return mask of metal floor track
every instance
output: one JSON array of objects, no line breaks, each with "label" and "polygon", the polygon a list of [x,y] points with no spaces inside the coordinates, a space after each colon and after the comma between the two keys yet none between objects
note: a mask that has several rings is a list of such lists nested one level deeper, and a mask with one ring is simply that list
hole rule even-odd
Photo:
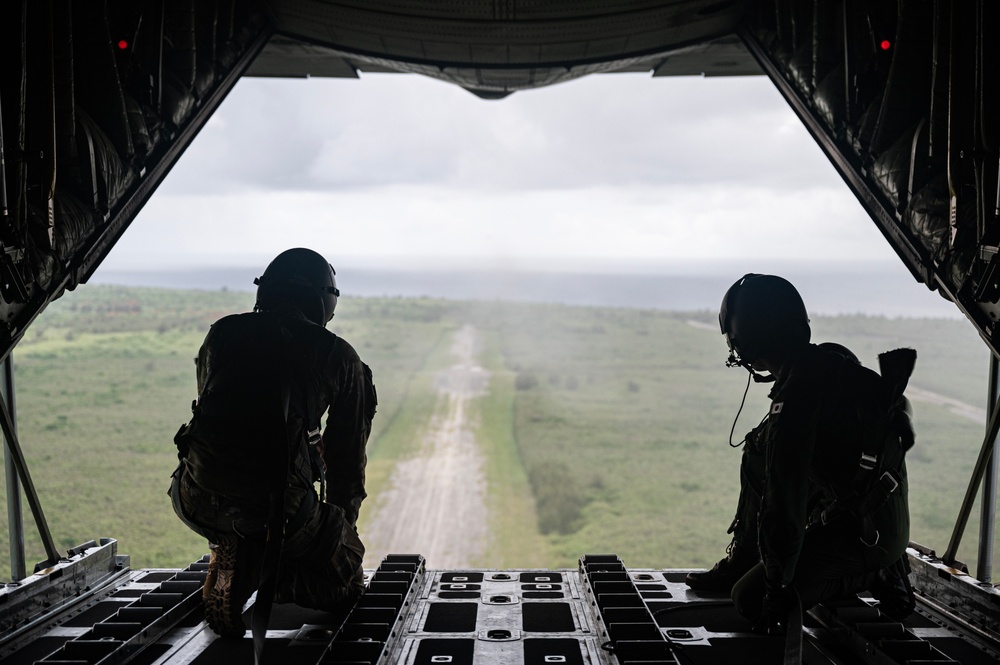
[{"label": "metal floor track", "polygon": [[[428,570],[421,555],[391,555],[366,576],[367,591],[355,605],[338,615],[284,605],[274,607],[264,653],[266,662],[293,665],[331,664],[408,665],[495,663],[506,665],[587,664],[702,665],[782,662],[784,639],[755,635],[724,595],[692,592],[683,582],[687,570],[628,569],[616,555],[585,555],[577,570]],[[202,621],[200,594],[208,559],[199,560],[184,570],[115,570],[113,540],[79,554],[80,560],[59,564],[83,569],[88,555],[102,575],[88,581],[78,573],[36,575],[39,588],[29,594],[30,583],[0,594],[2,615],[47,585],[77,578],[73,601],[53,604],[17,627],[5,623],[0,653],[4,665],[221,664],[254,662],[249,630],[243,639],[218,639]],[[972,664],[1000,662],[1000,652],[987,631],[959,630],[941,609],[925,606],[903,624],[882,616],[873,600],[857,599],[815,608],[805,617],[803,657],[806,663]]]}]

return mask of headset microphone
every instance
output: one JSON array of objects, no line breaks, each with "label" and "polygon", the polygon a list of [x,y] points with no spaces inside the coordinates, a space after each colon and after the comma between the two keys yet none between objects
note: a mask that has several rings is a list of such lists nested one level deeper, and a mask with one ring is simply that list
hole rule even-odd
[{"label": "headset microphone", "polygon": [[755,383],[771,383],[776,381],[776,377],[772,374],[760,374],[755,371],[751,368],[747,367]]},{"label": "headset microphone", "polygon": [[727,332],[724,335],[730,350],[729,355],[726,361],[726,366],[730,368],[737,367],[741,367],[745,369],[749,372],[755,383],[770,383],[775,381],[776,377],[772,374],[761,374],[752,368],[750,364],[738,356],[735,343],[732,337]]},{"label": "headset microphone", "polygon": [[752,377],[755,383],[770,383],[776,381],[776,377],[772,374],[761,374],[756,371],[747,363],[741,359],[736,358],[732,351],[726,363],[726,367],[742,367],[748,371]]}]

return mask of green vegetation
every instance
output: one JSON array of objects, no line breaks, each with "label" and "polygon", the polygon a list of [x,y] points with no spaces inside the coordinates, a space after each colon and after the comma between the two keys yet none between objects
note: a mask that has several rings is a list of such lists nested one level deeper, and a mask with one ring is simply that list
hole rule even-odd
[{"label": "green vegetation", "polygon": [[[56,544],[63,549],[107,535],[119,539],[119,552],[131,554],[133,567],[183,566],[207,552],[204,541],[181,525],[171,510],[166,490],[177,460],[172,438],[180,424],[190,419],[189,405],[195,396],[194,357],[210,324],[222,315],[250,309],[254,297],[249,293],[195,292],[91,286],[56,301],[34,324],[14,356],[19,432],[26,458]],[[444,315],[452,306],[423,300],[386,299],[344,302],[330,327],[353,343],[375,370],[380,403],[370,446],[370,492],[377,492],[421,405],[419,385],[430,381],[422,371],[428,355],[451,324]],[[25,503],[25,528],[29,561],[44,560],[44,553]],[[0,530],[0,551],[7,552],[7,529]],[[0,497],[0,508],[6,516],[6,489]]]},{"label": "green vegetation", "polygon": [[[571,566],[582,552],[613,550],[632,566],[709,566],[723,554],[738,492],[739,452],[726,444],[747,380],[746,372],[724,368],[724,351],[715,314],[593,309],[547,305],[496,305],[479,325],[497,331],[508,366],[518,373],[514,429],[538,504],[539,524],[554,546],[551,565]],[[891,320],[879,317],[818,317],[812,321],[815,341],[836,340],[855,350],[865,364],[876,368],[878,352],[901,346],[917,347],[920,355],[911,385],[975,405],[985,402],[987,353],[966,321],[953,320]],[[912,539],[945,549],[985,427],[930,403],[916,402],[918,442],[909,460],[913,519]],[[737,444],[767,410],[767,387],[752,385],[733,438]],[[974,565],[978,514],[977,507],[959,555]]]},{"label": "green vegetation", "polygon": [[[422,299],[344,299],[330,328],[350,341],[374,370],[380,403],[369,451],[369,493],[374,497],[387,486],[395,461],[415,453],[419,433],[434,406],[433,373],[449,364],[450,335],[466,322],[478,327],[484,346],[479,362],[492,373],[490,393],[476,401],[478,436],[484,450],[492,540],[486,567],[572,566],[582,553],[615,551],[631,566],[677,567],[706,566],[723,554],[737,493],[740,452],[726,445],[746,384],[746,372],[727,370],[714,314],[499,303],[464,303]],[[57,545],[64,549],[99,536],[115,536],[135,567],[181,566],[205,553],[205,543],[175,520],[165,492],[176,458],[171,436],[188,416],[195,390],[193,358],[210,323],[222,315],[250,308],[252,294],[88,286],[57,301],[36,321],[14,354],[21,442]],[[814,339],[843,342],[874,368],[876,352],[900,346],[916,347],[920,356],[911,385],[977,406],[985,404],[987,352],[966,321],[893,319],[847,316],[813,319]],[[914,402],[919,440],[909,459],[914,540],[945,549],[985,427],[933,403]],[[766,387],[752,386],[733,438],[736,444],[766,411]],[[29,562],[45,558],[25,505]],[[961,556],[972,563],[979,509],[968,527]],[[6,529],[1,529],[0,551],[7,552]]]},{"label": "green vegetation", "polygon": [[482,363],[492,374],[488,395],[478,400],[480,424],[478,433],[487,462],[486,471],[491,540],[488,548],[491,560],[483,562],[484,566],[500,568],[509,567],[547,567],[552,563],[549,541],[540,533],[536,511],[537,500],[523,465],[513,426],[515,374],[504,366],[495,333],[486,334],[487,344]]}]

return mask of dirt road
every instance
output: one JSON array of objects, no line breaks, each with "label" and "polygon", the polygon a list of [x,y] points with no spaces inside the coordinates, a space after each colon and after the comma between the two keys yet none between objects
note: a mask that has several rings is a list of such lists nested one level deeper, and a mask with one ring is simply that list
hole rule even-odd
[{"label": "dirt road", "polygon": [[413,457],[399,461],[390,479],[389,490],[374,498],[374,512],[362,535],[367,547],[365,568],[375,568],[384,555],[390,553],[418,553],[425,556],[428,567],[436,569],[472,567],[482,556],[488,541],[487,512],[485,501],[486,484],[483,467],[484,460],[475,436],[478,423],[471,401],[487,391],[490,376],[476,362],[478,351],[478,337],[475,329],[468,325],[456,332],[451,351],[457,363],[435,375],[435,387],[438,393],[436,406],[422,435],[419,452]]},{"label": "dirt road", "polygon": [[985,408],[977,407],[949,397],[913,386],[908,386],[905,395],[913,402],[925,402],[945,406],[951,413],[971,420],[980,424],[985,424],[987,419]]}]

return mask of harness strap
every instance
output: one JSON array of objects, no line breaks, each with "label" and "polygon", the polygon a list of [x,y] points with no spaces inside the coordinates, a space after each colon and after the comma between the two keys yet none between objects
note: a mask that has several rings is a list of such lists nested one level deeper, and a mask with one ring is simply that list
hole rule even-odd
[{"label": "harness strap", "polygon": [[267,533],[267,538],[261,572],[261,579],[251,619],[251,629],[253,639],[256,665],[261,665],[265,639],[275,592],[277,587],[283,543],[286,536],[295,533],[303,527],[315,509],[316,499],[313,492],[305,493],[304,498],[294,516],[286,522],[284,510],[286,501],[286,485],[271,493]]},{"label": "harness strap", "polygon": [[262,565],[261,579],[257,592],[257,597],[252,610],[251,623],[252,640],[254,648],[255,664],[260,665],[263,661],[263,650],[278,577],[277,573],[279,566],[284,537],[284,506],[285,490],[283,488],[271,493],[270,507],[267,529],[267,537]]},{"label": "harness strap", "polygon": [[801,600],[798,593],[793,590],[792,594],[793,600],[787,620],[783,661],[783,665],[802,665],[803,637],[803,610]]},{"label": "harness strap", "polygon": [[821,523],[825,524],[838,519],[845,515],[851,515],[861,524],[861,541],[869,547],[873,547],[877,544],[879,537],[878,532],[874,525],[873,514],[886,503],[890,497],[899,487],[901,483],[901,478],[897,470],[888,470],[881,475],[878,482],[864,495],[860,497],[855,493],[836,501],[826,508],[820,515]]},{"label": "harness strap", "polygon": [[[280,319],[275,315],[280,361],[277,365],[280,404],[282,413],[283,464],[277,466],[276,473],[282,474],[275,484],[277,489],[271,491],[266,544],[263,559],[260,579],[251,619],[251,629],[254,649],[255,665],[261,665],[263,661],[263,651],[277,582],[284,539],[287,527],[284,508],[286,499],[287,479],[294,457],[288,438],[288,424],[291,389],[287,372],[287,353]],[[304,500],[294,520],[304,522],[309,513],[302,509],[310,501]]]}]

